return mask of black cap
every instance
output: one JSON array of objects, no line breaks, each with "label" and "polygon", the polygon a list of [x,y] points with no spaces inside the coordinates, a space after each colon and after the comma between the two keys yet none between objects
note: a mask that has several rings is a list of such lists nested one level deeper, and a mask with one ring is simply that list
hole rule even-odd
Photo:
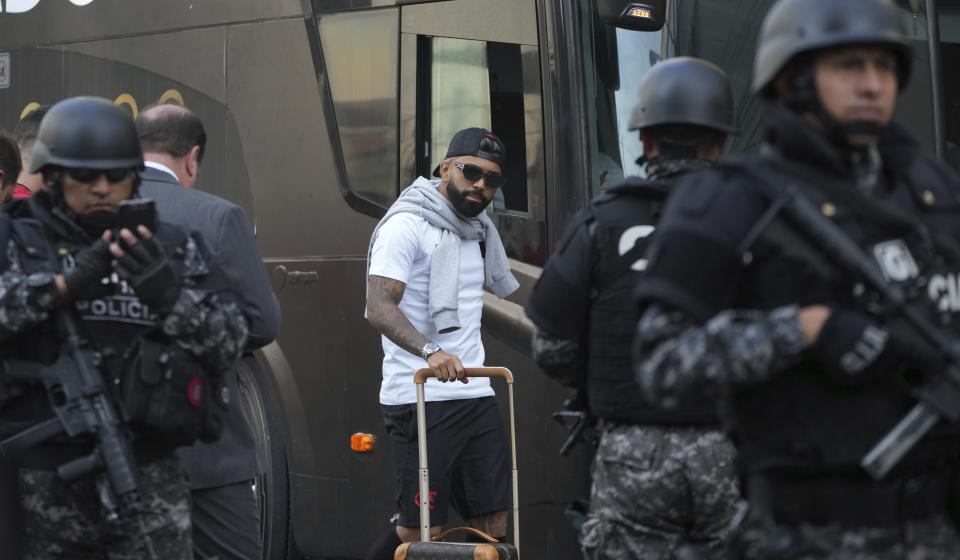
[{"label": "black cap", "polygon": [[[451,141],[444,160],[452,157],[465,155],[483,158],[496,163],[503,169],[505,165],[506,152],[504,143],[495,135],[486,129],[473,127],[461,130],[455,134]],[[440,177],[440,164],[433,171],[433,177]]]}]

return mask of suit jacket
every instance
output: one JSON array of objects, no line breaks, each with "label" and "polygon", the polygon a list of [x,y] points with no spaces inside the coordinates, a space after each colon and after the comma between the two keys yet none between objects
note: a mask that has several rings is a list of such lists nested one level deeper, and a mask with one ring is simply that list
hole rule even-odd
[{"label": "suit jacket", "polygon": [[[248,350],[266,345],[275,338],[280,325],[280,306],[271,288],[263,262],[244,212],[239,206],[213,195],[184,187],[170,174],[149,167],[144,170],[139,191],[141,197],[153,199],[156,204],[158,219],[200,233],[215,262],[235,285],[250,327]],[[262,459],[257,455],[252,431],[240,409],[236,372],[232,370],[226,378],[231,391],[233,405],[220,440],[211,444],[198,443],[180,449],[178,453],[191,478],[191,485],[195,489],[216,487],[250,479],[262,471]]]}]

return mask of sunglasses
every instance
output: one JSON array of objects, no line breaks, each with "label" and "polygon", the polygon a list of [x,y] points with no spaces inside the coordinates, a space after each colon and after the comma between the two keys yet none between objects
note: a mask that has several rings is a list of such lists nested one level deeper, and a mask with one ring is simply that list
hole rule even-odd
[{"label": "sunglasses", "polygon": [[91,183],[98,179],[101,175],[105,175],[109,183],[117,183],[129,177],[132,173],[132,169],[110,169],[104,170],[100,169],[78,168],[71,168],[66,170],[67,174],[74,180],[83,183]]},{"label": "sunglasses", "polygon": [[473,164],[457,162],[452,162],[452,164],[459,168],[466,179],[473,182],[476,182],[483,178],[487,187],[497,189],[505,185],[506,179],[502,174],[494,172],[489,172],[485,173],[481,167]]}]

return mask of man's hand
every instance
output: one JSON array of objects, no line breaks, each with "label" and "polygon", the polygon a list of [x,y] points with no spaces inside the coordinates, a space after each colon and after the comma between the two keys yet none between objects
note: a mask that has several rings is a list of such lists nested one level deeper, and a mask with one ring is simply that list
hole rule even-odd
[{"label": "man's hand", "polygon": [[149,229],[140,224],[137,228],[140,240],[125,228],[120,231],[120,237],[126,245],[126,252],[122,249],[119,243],[110,244],[110,251],[117,259],[116,269],[120,277],[130,283],[139,298],[150,306],[152,310],[162,315],[168,312],[176,302],[180,293],[179,279],[161,242],[154,238]]},{"label": "man's hand", "polygon": [[817,338],[824,324],[831,314],[831,309],[823,305],[812,305],[801,308],[799,312],[799,319],[806,341],[812,344]]},{"label": "man's hand", "polygon": [[86,300],[99,298],[110,294],[113,286],[103,283],[103,279],[112,273],[111,262],[112,258],[110,248],[111,233],[108,229],[95,243],[79,252],[75,259],[76,266],[62,278],[66,288],[66,296],[73,299]]},{"label": "man's hand", "polygon": [[466,375],[463,365],[458,357],[440,350],[429,356],[426,361],[428,365],[433,371],[436,377],[442,382],[458,380],[465,384],[469,382],[469,378]]}]

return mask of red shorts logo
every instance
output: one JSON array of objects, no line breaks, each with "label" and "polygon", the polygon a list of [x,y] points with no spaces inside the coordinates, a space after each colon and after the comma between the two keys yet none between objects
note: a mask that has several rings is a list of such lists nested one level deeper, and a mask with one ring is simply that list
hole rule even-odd
[{"label": "red shorts logo", "polygon": [[[435,491],[429,491],[429,499],[430,503],[429,508],[431,510],[435,509],[434,505],[437,492]],[[414,501],[417,507],[421,506],[420,501],[420,493],[418,492],[415,496]]]},{"label": "red shorts logo", "polygon": [[200,407],[203,400],[203,389],[202,380],[198,377],[193,379],[192,379],[187,388],[187,396],[190,403],[196,407]]}]

